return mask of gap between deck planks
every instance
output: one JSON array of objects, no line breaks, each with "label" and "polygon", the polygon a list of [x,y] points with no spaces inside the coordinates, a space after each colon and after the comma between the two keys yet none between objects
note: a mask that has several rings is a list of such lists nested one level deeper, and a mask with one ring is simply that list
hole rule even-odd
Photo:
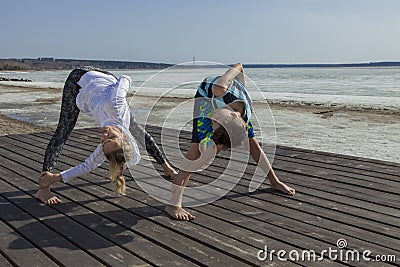
[{"label": "gap between deck planks", "polygon": [[[190,234],[195,236],[197,232],[192,233]],[[37,161],[38,167],[36,168],[39,168],[40,163],[38,162]],[[200,228],[200,232],[204,232],[204,228],[202,231]],[[214,243],[216,241],[215,238],[213,239]],[[245,246],[243,244],[242,243],[241,247]],[[247,255],[241,255],[241,257],[245,256]],[[176,247],[178,244],[173,243],[175,244]],[[181,234],[184,234],[182,231]],[[163,218],[165,217],[163,214]],[[169,221],[169,219],[166,220]],[[226,243],[225,245],[227,245]],[[214,235],[215,237],[215,234]],[[228,248],[229,250],[229,247]],[[187,251],[187,248],[186,249]]]},{"label": "gap between deck planks", "polygon": [[[200,221],[210,225],[207,229],[200,224],[192,223],[197,226],[191,230],[202,230],[209,229],[210,235],[218,233],[222,237],[228,238],[231,232],[224,233],[225,229],[217,227],[217,231],[213,230],[214,225],[218,225],[223,223],[232,228],[237,229],[238,234],[241,231],[247,234],[251,233],[254,239],[263,240],[260,242],[250,242],[251,238],[243,237],[235,237],[236,245],[241,246],[247,245],[248,249],[253,248],[256,253],[257,248],[262,248],[262,244],[268,241],[268,245],[272,243],[277,248],[283,244],[285,248],[291,246],[298,249],[302,249],[316,247],[320,246],[325,247],[333,245],[336,237],[329,236],[329,227],[338,234],[341,230],[333,227],[340,226],[340,220],[329,220],[329,212],[335,213],[342,211],[327,209],[327,215],[319,218],[324,219],[318,225],[318,220],[315,220],[315,214],[324,209],[323,207],[314,208],[315,211],[308,212],[302,210],[295,199],[275,194],[263,189],[260,193],[253,195],[245,194],[246,184],[241,183],[238,188],[235,188],[234,194],[228,196],[224,199],[212,204],[208,207],[201,207],[193,209],[202,216]],[[90,129],[75,131],[70,141],[63,152],[64,158],[63,163],[58,165],[58,167],[69,167],[75,165],[85,158],[93,149],[97,140],[92,137],[96,135],[96,130]],[[35,160],[36,168],[31,168],[32,162],[28,162],[30,169],[27,173],[40,169],[40,163],[42,159],[42,155],[45,147],[52,134],[38,134],[36,135],[11,136],[7,139],[9,144],[16,142],[20,139],[25,140],[22,144],[21,153],[28,147],[35,147],[35,151],[32,155],[38,156]],[[361,235],[364,230],[363,234],[367,234],[370,228],[362,229],[358,229],[356,224],[357,219],[363,219],[362,214],[354,217],[355,223],[347,223],[342,227],[346,230],[344,236],[351,238],[349,244],[353,245],[353,241],[360,248],[370,245],[373,247],[379,247],[381,241],[375,239],[379,234],[379,228],[369,235],[358,237],[351,232],[357,229]],[[83,192],[82,195],[87,195],[86,188],[95,189],[92,193],[94,196],[97,192],[105,192],[110,191],[108,185],[99,185],[98,180],[99,176],[104,176],[104,168],[102,172],[95,172],[94,181],[83,179],[80,180],[88,181],[82,184],[80,181],[72,190],[68,189],[61,190],[58,192],[64,192],[65,197],[73,196],[75,191]],[[212,174],[222,168],[224,164],[217,164],[200,176],[196,175],[193,176],[195,184],[200,184],[208,181],[212,178]],[[312,204],[316,201],[323,200],[322,194],[318,195],[319,189],[317,188],[309,194],[305,194],[308,187],[304,186],[302,190],[304,192],[302,197],[308,199],[315,195],[314,199],[308,203],[308,208],[313,209]],[[388,249],[391,245],[398,244],[398,239],[391,237],[392,241],[380,250],[373,252],[390,251],[397,253],[399,249],[391,248],[395,250]],[[140,192],[136,184],[129,180],[129,188],[135,191],[134,193]],[[232,215],[246,218],[246,220],[231,221]],[[146,168],[150,168],[147,165],[140,166],[139,172],[146,174]],[[243,206],[238,212],[229,208],[235,205]],[[264,231],[263,227],[270,227],[278,233]],[[387,180],[395,182],[396,175],[386,174],[390,176]],[[150,198],[145,198],[146,202],[151,203],[156,206],[158,204]],[[266,194],[270,197],[272,196],[272,200],[265,200],[260,196]],[[392,229],[398,232],[398,226],[394,220],[394,226],[392,222]],[[293,228],[299,228],[300,232],[285,226],[294,224]],[[296,244],[295,239],[300,237],[305,240]],[[187,223],[176,222],[180,227],[187,226]],[[272,211],[268,214],[268,208],[272,206],[277,211]],[[306,218],[310,216],[310,221],[301,221],[302,216]],[[391,240],[389,235],[380,239],[386,241]],[[387,201],[391,203],[398,204],[395,200],[388,198]],[[205,215],[211,211],[213,213],[211,218],[207,218]],[[370,211],[377,209],[381,204],[377,203]],[[344,217],[352,218],[351,213],[345,213]],[[212,238],[208,237],[208,241],[202,241],[203,243],[212,242]],[[287,239],[293,241],[287,241],[285,234],[294,237]],[[256,211],[259,207],[262,211],[260,216]],[[390,216],[387,216],[388,221],[385,222],[390,226]],[[239,251],[231,250],[231,254],[237,253],[240,255]],[[348,190],[351,190],[352,184],[347,184]],[[129,200],[135,203],[135,195]],[[368,209],[368,205],[363,207],[356,207],[362,209]],[[331,199],[333,195],[331,196],[324,197],[326,200]],[[37,177],[32,177],[32,185]],[[112,203],[120,208],[120,203]],[[177,234],[185,232],[178,229]],[[265,239],[271,235],[272,240]],[[395,194],[389,192],[387,195],[390,196]],[[95,188],[99,187],[103,188],[99,191]],[[250,261],[248,263],[257,263],[257,261]],[[343,207],[338,204],[337,209]],[[91,184],[92,186],[87,187],[87,183]],[[280,209],[284,211],[283,213],[278,212]],[[84,191],[79,187],[83,185]],[[324,224],[326,219],[329,224]],[[162,227],[168,226],[168,222]],[[303,233],[300,231],[312,231]],[[250,174],[248,172],[243,178]],[[302,174],[305,179],[307,175]],[[22,157],[27,156],[26,152]],[[289,215],[294,212],[294,216]],[[310,242],[315,245],[310,246]],[[82,138],[83,133],[86,137]],[[145,197],[142,192],[141,196]],[[359,204],[362,205],[361,199]],[[127,206],[125,206],[128,211],[129,209]],[[76,137],[80,134],[80,138]],[[12,153],[10,149],[8,153]],[[69,164],[65,165],[66,161]],[[251,167],[248,171],[251,172]],[[356,212],[358,210],[353,208]],[[376,221],[372,221],[374,224]]]}]

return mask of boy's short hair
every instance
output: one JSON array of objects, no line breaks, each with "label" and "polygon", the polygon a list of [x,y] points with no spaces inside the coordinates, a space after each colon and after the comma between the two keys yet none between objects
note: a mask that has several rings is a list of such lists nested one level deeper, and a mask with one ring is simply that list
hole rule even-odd
[{"label": "boy's short hair", "polygon": [[247,135],[247,125],[241,117],[234,117],[226,116],[219,122],[220,126],[214,131],[212,139],[216,145],[223,145],[224,149],[241,146]]}]

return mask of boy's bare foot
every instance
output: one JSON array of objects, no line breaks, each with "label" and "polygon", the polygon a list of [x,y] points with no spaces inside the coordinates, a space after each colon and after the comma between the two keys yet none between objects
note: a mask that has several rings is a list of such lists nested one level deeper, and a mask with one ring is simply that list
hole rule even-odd
[{"label": "boy's bare foot", "polygon": [[178,174],[175,169],[173,169],[167,162],[162,165],[165,175],[165,176],[169,177],[173,177],[173,176]]},{"label": "boy's bare foot", "polygon": [[295,191],[294,189],[290,187],[278,180],[279,181],[270,181],[271,187],[272,188],[279,191],[283,193],[291,196],[295,195]]},{"label": "boy's bare foot", "polygon": [[165,208],[166,213],[172,217],[173,218],[179,220],[187,221],[195,219],[195,216],[190,213],[186,211],[181,207],[169,205],[168,204]]},{"label": "boy's bare foot", "polygon": [[50,191],[50,187],[44,187],[46,188],[39,189],[35,196],[37,198],[43,202],[45,204],[49,205],[53,205],[58,204],[62,202],[62,200],[60,199]]}]

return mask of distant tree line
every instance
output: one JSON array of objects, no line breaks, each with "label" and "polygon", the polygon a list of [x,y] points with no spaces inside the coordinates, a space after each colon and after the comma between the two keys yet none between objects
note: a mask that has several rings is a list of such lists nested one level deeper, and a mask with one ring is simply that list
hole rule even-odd
[{"label": "distant tree line", "polygon": [[368,63],[349,63],[327,64],[243,64],[244,69],[245,68],[311,68],[319,68],[328,67],[332,68],[335,67],[398,67],[400,66],[400,62],[370,62]]},{"label": "distant tree line", "polygon": [[[161,69],[173,66],[172,64],[141,62],[117,61],[87,60],[65,59],[57,59],[45,57],[34,59],[0,59],[0,71],[37,70],[68,70],[84,66],[92,66],[96,68],[107,69]],[[316,68],[323,67],[396,67],[400,66],[400,62],[371,62],[367,63],[355,63],[333,64],[244,64],[244,68],[303,68],[312,67]],[[176,66],[183,68],[192,67],[190,66]],[[204,66],[195,66],[198,67],[206,67]]]},{"label": "distant tree line", "polygon": [[107,69],[161,69],[166,68],[172,66],[171,64],[159,63],[138,62],[118,61],[85,60],[65,59],[43,58],[36,59],[0,59],[0,71],[27,70],[66,70],[73,69],[78,67],[87,66],[92,66],[96,68]]}]

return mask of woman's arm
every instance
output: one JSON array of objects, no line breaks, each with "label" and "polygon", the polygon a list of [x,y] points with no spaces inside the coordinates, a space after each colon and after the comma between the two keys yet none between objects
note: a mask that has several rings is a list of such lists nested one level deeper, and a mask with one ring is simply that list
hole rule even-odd
[{"label": "woman's arm", "polygon": [[62,180],[63,182],[67,182],[71,179],[73,178],[90,172],[96,168],[100,165],[105,161],[105,157],[103,152],[102,151],[102,146],[100,143],[95,150],[85,161],[78,165],[65,171],[61,172]]},{"label": "woman's arm", "polygon": [[47,187],[54,183],[59,182],[67,182],[73,178],[84,174],[90,172],[96,168],[102,163],[104,162],[105,158],[104,154],[102,152],[102,147],[100,144],[93,153],[82,163],[74,167],[60,173],[52,173],[44,170],[39,178],[39,189]]}]

